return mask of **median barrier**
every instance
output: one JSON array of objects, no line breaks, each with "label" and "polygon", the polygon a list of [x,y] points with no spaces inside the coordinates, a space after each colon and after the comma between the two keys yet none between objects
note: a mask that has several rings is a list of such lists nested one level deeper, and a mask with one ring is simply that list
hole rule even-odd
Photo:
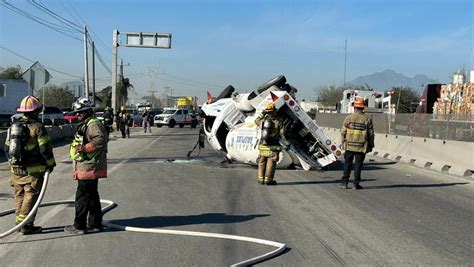
[{"label": "median barrier", "polygon": [[7,131],[4,131],[0,132],[0,150],[3,151],[5,142],[6,140],[7,135]]},{"label": "median barrier", "polygon": [[[472,178],[474,170],[474,142],[465,142],[446,140],[415,137],[385,134],[375,134],[375,146],[372,152],[367,154],[371,155],[413,165],[421,168],[433,170],[438,172],[452,174]],[[324,132],[334,141],[339,141],[340,137],[340,130],[333,128],[323,128]]]}]

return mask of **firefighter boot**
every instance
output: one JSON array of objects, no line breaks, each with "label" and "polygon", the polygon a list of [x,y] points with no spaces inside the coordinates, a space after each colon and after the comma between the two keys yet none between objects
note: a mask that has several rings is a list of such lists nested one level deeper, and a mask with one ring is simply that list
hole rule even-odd
[{"label": "firefighter boot", "polygon": [[35,226],[32,224],[27,224],[21,228],[21,233],[24,235],[28,235],[41,233],[42,231],[42,227],[40,226]]}]

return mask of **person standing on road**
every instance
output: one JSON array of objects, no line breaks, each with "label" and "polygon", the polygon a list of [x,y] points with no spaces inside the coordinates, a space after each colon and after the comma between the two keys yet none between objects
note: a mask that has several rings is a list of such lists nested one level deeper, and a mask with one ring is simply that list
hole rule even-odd
[{"label": "person standing on road", "polygon": [[103,117],[104,119],[104,126],[105,126],[108,133],[113,132],[113,126],[112,128],[113,122],[113,111],[111,107],[106,107],[104,111]]},{"label": "person standing on road", "polygon": [[78,181],[75,199],[75,215],[74,224],[65,227],[64,231],[68,233],[79,234],[95,230],[102,231],[102,214],[99,194],[98,191],[98,179],[107,177],[107,151],[108,135],[102,123],[95,117],[91,101],[85,97],[81,97],[73,104],[74,112],[78,114],[78,119],[81,123],[78,127],[72,143],[70,152],[71,158],[74,162],[74,173],[73,178]]},{"label": "person standing on road", "polygon": [[255,122],[261,129],[261,135],[260,142],[258,147],[259,151],[258,162],[258,174],[257,181],[259,184],[272,185],[276,185],[276,181],[274,179],[276,164],[279,159],[279,154],[282,149],[280,142],[280,138],[284,138],[286,143],[284,127],[282,120],[277,115],[274,103],[269,103],[264,111],[256,118]]},{"label": "person standing on road", "polygon": [[147,127],[149,131],[151,134],[150,119],[150,113],[146,108],[143,114],[142,113],[143,122],[142,122],[145,134],[147,131]]},{"label": "person standing on road", "polygon": [[365,105],[363,97],[358,97],[354,100],[353,105],[355,110],[354,113],[346,117],[343,123],[341,131],[341,142],[342,146],[345,151],[344,160],[345,158],[344,170],[341,184],[341,188],[348,189],[348,183],[354,159],[355,159],[354,170],[354,185],[353,189],[364,189],[360,184],[361,180],[361,172],[366,153],[371,152],[374,146],[374,133],[372,121],[364,112]]},{"label": "person standing on road", "polygon": [[119,127],[122,134],[122,138],[124,138],[127,136],[129,139],[130,137],[130,130],[131,118],[130,114],[126,111],[125,106],[121,106],[121,110],[119,114],[118,121],[119,119]]},{"label": "person standing on road", "polygon": [[[56,165],[53,151],[52,141],[44,125],[38,120],[38,116],[41,111],[42,106],[37,98],[33,96],[25,96],[16,112],[22,112],[23,116],[8,129],[8,135],[5,144],[5,150],[9,161],[11,173],[11,184],[15,191],[15,224],[20,224],[25,219],[32,209],[36,202],[43,184],[43,179],[45,172],[51,173]],[[34,234],[42,232],[42,227],[34,225],[36,213],[31,220],[19,230],[24,234]]]}]

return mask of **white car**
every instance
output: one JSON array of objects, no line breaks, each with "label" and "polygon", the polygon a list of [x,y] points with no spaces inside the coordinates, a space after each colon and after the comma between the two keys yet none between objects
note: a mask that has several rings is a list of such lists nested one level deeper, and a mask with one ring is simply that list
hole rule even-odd
[{"label": "white car", "polygon": [[172,129],[175,125],[179,125],[180,128],[182,128],[186,125],[190,125],[191,123],[191,114],[189,110],[188,109],[166,108],[165,109],[161,114],[155,116],[154,119],[154,123],[157,127],[161,127],[165,125]]}]

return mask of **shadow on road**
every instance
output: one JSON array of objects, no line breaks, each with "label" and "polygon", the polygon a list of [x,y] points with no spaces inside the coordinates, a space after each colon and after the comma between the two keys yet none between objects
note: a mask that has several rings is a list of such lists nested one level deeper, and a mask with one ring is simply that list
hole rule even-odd
[{"label": "shadow on road", "polygon": [[[70,234],[66,234],[64,231],[65,224],[64,226],[44,227],[42,233],[32,235],[28,235],[28,237],[41,237],[39,236],[55,233],[64,233],[64,235],[52,237],[39,238],[24,240],[18,241],[0,242],[0,245],[7,244],[16,244],[33,242],[42,241],[54,240],[59,239],[73,237],[79,237],[84,236],[84,235]],[[84,234],[87,235],[96,234],[100,232],[93,232],[95,233],[90,233]]]},{"label": "shadow on road", "polygon": [[[382,170],[387,168],[386,165],[393,165],[398,163],[396,162],[364,162],[363,167],[363,171]],[[342,161],[338,161],[335,163],[322,168],[322,171],[343,171],[344,167],[344,162]]]},{"label": "shadow on road", "polygon": [[394,184],[390,185],[370,186],[364,186],[364,189],[382,189],[401,188],[420,188],[439,187],[445,187],[452,186],[470,184],[466,182],[463,183],[449,183],[429,184]]},{"label": "shadow on road", "polygon": [[218,224],[237,223],[252,220],[256,218],[271,216],[268,214],[242,215],[228,215],[224,213],[205,213],[199,215],[177,216],[159,216],[141,217],[126,219],[111,220],[110,223],[122,225],[127,226],[149,228],[161,227],[178,226],[186,225],[203,224]]},{"label": "shadow on road", "polygon": [[[337,184],[341,183],[341,181],[340,179],[337,179],[333,180],[322,180],[308,181],[304,181],[286,182],[278,182],[277,180],[277,185],[275,186],[288,185],[299,185],[318,184]],[[375,181],[377,179],[362,179],[361,182]]]},{"label": "shadow on road", "polygon": [[15,197],[14,196],[13,194],[5,193],[0,193],[0,201],[5,200],[9,200]]}]

